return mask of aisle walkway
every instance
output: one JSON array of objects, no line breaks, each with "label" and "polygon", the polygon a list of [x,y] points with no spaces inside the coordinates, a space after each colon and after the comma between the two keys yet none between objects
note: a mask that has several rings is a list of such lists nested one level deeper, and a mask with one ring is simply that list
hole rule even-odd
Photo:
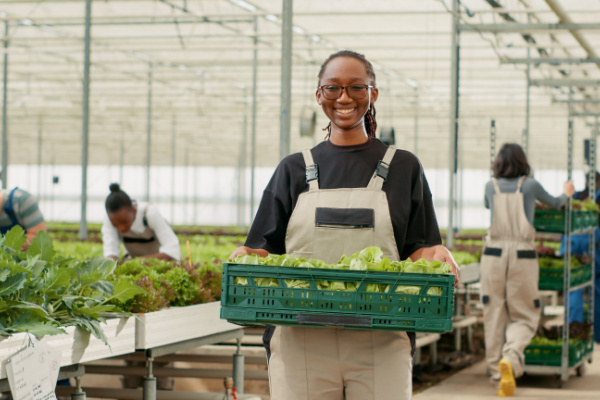
[{"label": "aisle walkway", "polygon": [[[586,364],[586,372],[583,377],[572,376],[560,389],[556,387],[554,378],[547,376],[526,376],[518,380],[516,395],[509,399],[546,400],[563,399],[576,400],[600,400],[600,346],[595,346],[592,364]],[[414,400],[451,400],[500,399],[488,381],[484,362],[482,361],[460,372],[432,387],[414,396]]]}]

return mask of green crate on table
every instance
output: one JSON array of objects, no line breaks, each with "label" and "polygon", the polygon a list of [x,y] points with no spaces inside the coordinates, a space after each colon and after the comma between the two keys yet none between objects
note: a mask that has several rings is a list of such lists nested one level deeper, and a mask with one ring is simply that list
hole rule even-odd
[{"label": "green crate on table", "polygon": [[[525,364],[531,365],[561,366],[562,349],[562,345],[528,345],[525,349]],[[584,355],[584,346],[582,342],[578,342],[573,344],[569,344],[569,366],[571,367],[575,365],[580,361],[581,361]]]},{"label": "green crate on table", "polygon": [[[539,277],[539,282],[538,286],[539,290],[563,290],[564,273],[564,269],[554,268],[540,268]],[[570,286],[576,286],[591,280],[591,264],[583,265],[577,267],[571,268],[570,273]]]},{"label": "green crate on table", "polygon": [[590,339],[583,342],[583,354],[584,356],[589,354],[593,352],[594,342],[592,339]]},{"label": "green crate on table", "polygon": [[[545,232],[564,233],[565,231],[565,211],[561,210],[540,210],[536,209],[534,217],[534,226],[536,230]],[[598,222],[598,213],[594,211],[571,211],[571,232],[575,231],[588,229],[597,226]]]},{"label": "green crate on table", "polygon": [[[225,263],[223,267],[223,279],[221,305],[221,317],[233,323],[251,326],[274,325],[309,326],[339,326],[356,329],[438,332],[451,331],[454,300],[454,275],[407,273],[272,266]],[[356,291],[338,291],[319,289],[318,285],[320,281],[357,283]],[[399,286],[421,286],[419,294],[395,293]],[[310,288],[287,287],[291,281],[305,281]],[[266,277],[273,286],[258,286],[255,281]],[[367,292],[367,284],[371,287],[386,287],[386,292]],[[441,295],[427,294],[430,288],[441,288]],[[247,285],[239,284],[241,278]]]}]

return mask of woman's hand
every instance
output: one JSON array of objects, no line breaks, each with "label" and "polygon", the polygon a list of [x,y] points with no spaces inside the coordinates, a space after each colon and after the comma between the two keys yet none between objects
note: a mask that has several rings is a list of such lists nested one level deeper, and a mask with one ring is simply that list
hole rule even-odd
[{"label": "woman's hand", "polygon": [[428,247],[419,249],[412,254],[409,258],[413,261],[423,258],[429,261],[441,261],[446,263],[451,266],[451,273],[455,275],[455,288],[457,288],[460,280],[460,269],[453,258],[453,257],[449,250],[445,246],[439,245]]},{"label": "woman's hand", "polygon": [[247,255],[256,254],[261,257],[265,257],[269,255],[269,251],[262,249],[253,249],[246,246],[242,246],[233,251],[233,253],[229,256],[229,260],[230,259],[234,258],[240,255]]},{"label": "woman's hand", "polygon": [[574,186],[572,180],[571,180],[564,183],[564,190],[563,188],[564,193],[568,198],[572,197],[575,192]]}]

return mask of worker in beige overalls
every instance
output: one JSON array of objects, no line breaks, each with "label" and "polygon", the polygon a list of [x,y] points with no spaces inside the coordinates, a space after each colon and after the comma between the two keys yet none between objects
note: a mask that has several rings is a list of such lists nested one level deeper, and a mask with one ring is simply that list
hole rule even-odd
[{"label": "worker in beige overalls", "polygon": [[492,223],[487,233],[484,250],[481,261],[481,290],[484,318],[486,361],[491,381],[498,388],[498,396],[513,396],[516,386],[515,379],[523,374],[524,358],[524,350],[535,334],[540,318],[540,304],[538,288],[539,267],[535,246],[535,229],[533,225],[534,206],[536,200],[556,208],[564,204],[568,196],[572,195],[574,190],[572,182],[565,183],[565,194],[556,198],[549,195],[535,179],[526,177],[531,171],[522,148],[518,144],[505,144],[494,161],[494,177],[486,186],[486,207],[492,208]]},{"label": "worker in beige overalls", "polygon": [[[316,97],[330,121],[328,139],[312,149],[286,157],[279,165],[265,191],[245,244],[231,255],[286,253],[333,263],[368,246],[379,246],[390,260],[427,258],[447,261],[457,269],[449,251],[442,246],[429,190],[420,163],[414,155],[385,145],[375,138],[375,111],[373,106],[378,94],[372,65],[360,54],[345,50],[332,55],[321,67]],[[266,328],[264,337],[269,363],[269,378],[272,400],[363,400],[410,399],[412,395],[412,351],[415,335],[404,332],[278,326]]]},{"label": "worker in beige overalls", "polygon": [[132,200],[120,187],[117,183],[112,183],[110,187],[111,192],[107,198],[105,206],[107,213],[102,228],[104,256],[116,259],[120,257],[120,244],[122,240],[126,252],[124,258],[153,258],[178,261],[181,257],[181,253],[179,240],[172,229],[155,206],[147,203],[138,203]]},{"label": "worker in beige overalls", "polygon": [[[178,261],[182,258],[179,241],[173,230],[162,216],[156,207],[147,203],[138,203],[134,201],[122,190],[118,184],[114,183],[109,186],[111,191],[105,203],[107,213],[102,228],[102,233],[104,256],[109,258],[118,259],[121,253],[120,242],[124,243],[125,251],[123,259],[138,258],[153,258]],[[128,376],[123,379],[123,387],[128,388],[142,387],[143,377]],[[157,389],[172,390],[174,383],[173,379],[168,377],[158,377],[157,382]],[[134,367],[145,366],[145,362],[126,361],[126,365]],[[169,363],[155,362],[154,367],[167,367]]]}]

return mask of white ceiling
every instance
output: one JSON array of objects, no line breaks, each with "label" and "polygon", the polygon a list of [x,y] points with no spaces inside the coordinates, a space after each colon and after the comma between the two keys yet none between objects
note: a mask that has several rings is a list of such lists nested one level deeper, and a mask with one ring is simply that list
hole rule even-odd
[{"label": "white ceiling", "polygon": [[[126,165],[145,165],[146,149],[149,70],[152,74],[152,165],[171,165],[172,141],[175,136],[175,164],[236,165],[243,149],[250,149],[242,136],[251,134],[253,33],[255,18],[258,26],[257,133],[257,165],[275,165],[279,160],[281,25],[282,0],[247,0],[254,8],[232,0],[93,0],[92,17],[90,124],[90,164],[117,164],[123,145]],[[447,168],[449,149],[450,56],[451,2],[438,0],[295,0],[294,5],[292,100],[292,151],[297,151],[321,140],[323,133],[318,128],[314,139],[299,137],[299,116],[308,110],[317,110],[317,128],[326,126],[326,121],[313,100],[319,66],[330,53],[346,47],[366,54],[376,67],[380,96],[376,107],[379,126],[394,126],[399,147],[415,150],[426,167]],[[83,50],[85,0],[0,0],[0,10],[8,24],[8,111],[9,164],[34,164],[38,162],[38,137],[42,137],[42,163],[77,164],[81,162]],[[489,120],[496,119],[498,142],[519,141],[525,125],[526,85],[525,64],[500,63],[501,58],[527,58],[527,44],[521,33],[461,33],[460,90],[460,165],[466,168],[486,168],[489,164]],[[531,87],[530,160],[535,169],[566,167],[567,105],[552,100],[568,98],[568,88]],[[560,22],[545,0],[462,0],[463,24],[506,23],[505,15],[526,24],[530,10],[531,22],[552,23]],[[535,31],[530,57],[539,58],[542,51],[550,58],[584,58],[590,56],[568,31]],[[600,69],[595,63],[531,66],[531,79],[600,79]],[[600,3],[596,0],[558,0],[574,23],[596,23],[600,20]],[[582,138],[590,136],[590,117],[575,119],[576,168],[581,166]],[[600,30],[579,31],[596,52],[600,53]],[[600,98],[597,87],[574,88],[574,98]],[[600,112],[598,105],[585,105],[587,111]],[[495,3],[503,6],[502,14],[490,6]],[[580,104],[573,111],[585,111]]]}]

